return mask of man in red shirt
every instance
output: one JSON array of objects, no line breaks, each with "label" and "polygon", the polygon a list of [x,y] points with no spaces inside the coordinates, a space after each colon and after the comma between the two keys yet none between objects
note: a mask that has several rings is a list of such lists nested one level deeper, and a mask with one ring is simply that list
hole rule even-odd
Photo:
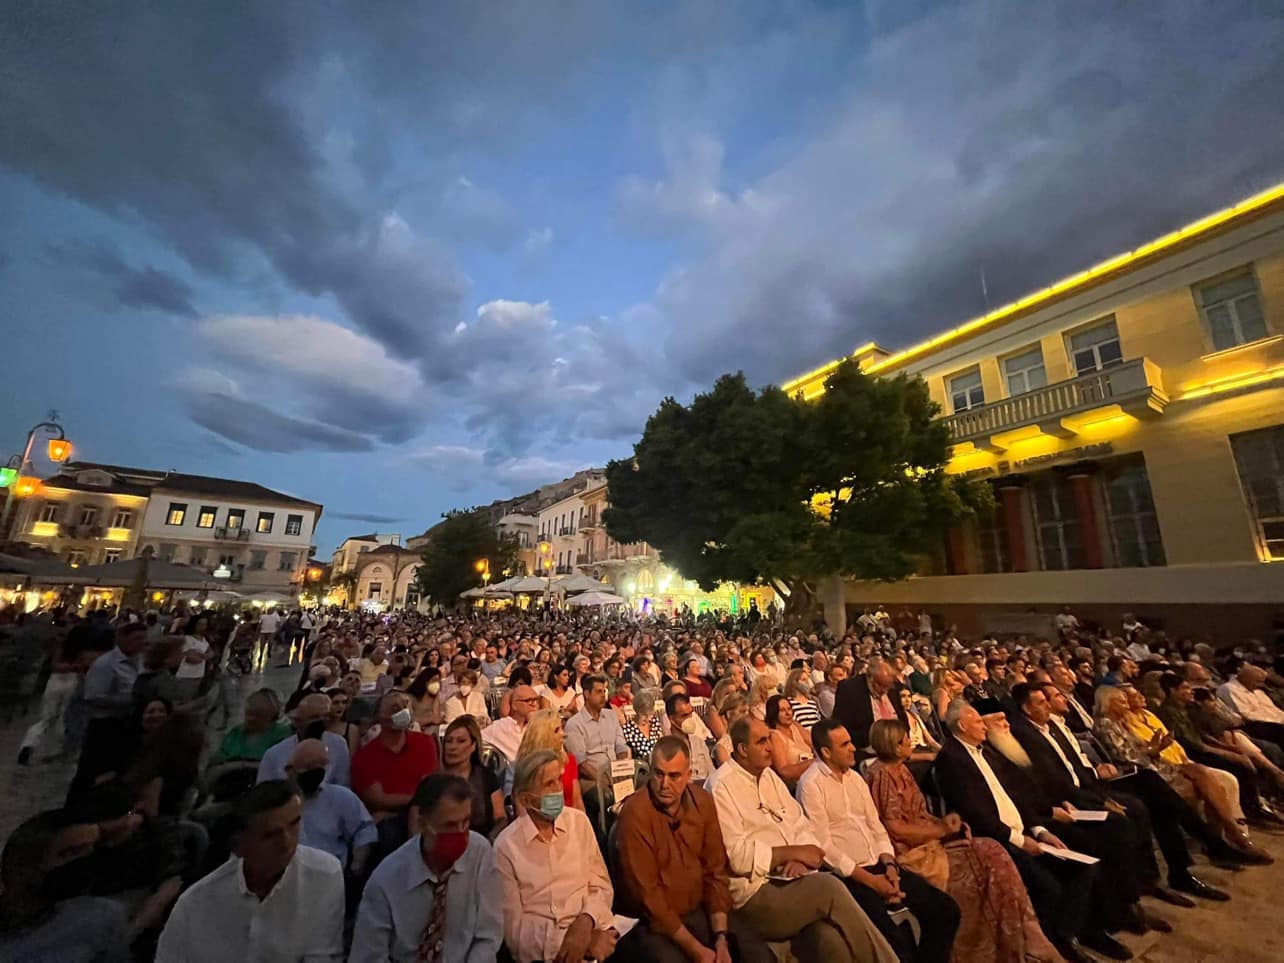
[{"label": "man in red shirt", "polygon": [[380,733],[378,737],[357,751],[351,761],[351,787],[366,805],[378,826],[379,842],[375,856],[376,861],[405,842],[409,835],[406,817],[409,804],[421,780],[439,769],[437,743],[432,736],[408,730],[413,720],[409,698],[404,692],[388,691],[379,701],[377,711]]}]

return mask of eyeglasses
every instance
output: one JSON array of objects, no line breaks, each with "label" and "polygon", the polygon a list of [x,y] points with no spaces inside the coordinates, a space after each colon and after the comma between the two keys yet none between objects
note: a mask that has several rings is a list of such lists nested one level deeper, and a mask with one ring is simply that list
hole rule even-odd
[{"label": "eyeglasses", "polygon": [[760,802],[758,808],[759,811],[768,815],[776,822],[779,823],[783,822],[784,817],[783,813],[774,810]]}]

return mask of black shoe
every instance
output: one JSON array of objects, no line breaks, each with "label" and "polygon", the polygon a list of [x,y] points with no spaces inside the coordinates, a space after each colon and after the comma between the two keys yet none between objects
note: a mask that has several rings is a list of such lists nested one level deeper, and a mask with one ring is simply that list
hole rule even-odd
[{"label": "black shoe", "polygon": [[1077,940],[1066,941],[1062,940],[1053,940],[1054,946],[1067,963],[1095,963],[1085,952]]},{"label": "black shoe", "polygon": [[1166,920],[1160,917],[1140,909],[1140,914],[1148,930],[1160,933],[1171,933],[1173,929],[1172,925]]},{"label": "black shoe", "polygon": [[[1160,886],[1155,886],[1147,895],[1170,905],[1185,908],[1192,908],[1197,905],[1194,901],[1168,887]],[[1200,886],[1206,885],[1199,882]]]},{"label": "black shoe", "polygon": [[1132,953],[1122,944],[1104,932],[1095,932],[1082,937],[1080,941],[1084,946],[1101,955],[1111,959],[1124,961],[1132,959]]},{"label": "black shoe", "polygon": [[1148,921],[1137,905],[1133,904],[1127,911],[1117,927],[1111,926],[1106,927],[1108,932],[1123,930],[1136,935],[1144,935],[1149,929]]},{"label": "black shoe", "polygon": [[1170,879],[1169,884],[1172,890],[1176,890],[1199,898],[1222,902],[1231,900],[1229,894],[1202,881],[1192,875],[1188,874],[1183,877],[1174,878]]},{"label": "black shoe", "polygon": [[33,751],[32,747],[22,747],[18,755],[17,761],[19,765],[25,766],[29,765]]}]

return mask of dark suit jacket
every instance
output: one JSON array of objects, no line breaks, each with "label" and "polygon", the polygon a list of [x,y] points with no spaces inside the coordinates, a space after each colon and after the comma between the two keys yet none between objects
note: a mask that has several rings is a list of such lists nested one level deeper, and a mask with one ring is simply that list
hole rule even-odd
[{"label": "dark suit jacket", "polygon": [[1029,720],[1023,716],[1013,720],[1011,726],[1012,733],[1029,756],[1032,764],[1032,776],[1045,798],[1055,804],[1068,800],[1073,804],[1084,808],[1098,806],[1104,802],[1104,793],[1100,792],[1096,774],[1082,765],[1071,745],[1069,751],[1062,747],[1080,782],[1077,787],[1055,750]]},{"label": "dark suit jacket", "polygon": [[[958,813],[970,827],[974,835],[992,838],[1006,844],[1010,843],[1010,832],[1000,819],[997,805],[982,774],[965,746],[957,738],[949,737],[945,742],[933,765],[933,772],[939,789],[949,809]],[[1038,790],[1023,772],[987,745],[982,751],[1000,783],[1016,805],[1027,833],[1032,826],[1049,824],[1050,811]]]},{"label": "dark suit jacket", "polygon": [[[874,721],[868,678],[862,675],[841,681],[836,691],[833,717],[844,725],[855,745],[863,749],[869,747],[869,733]],[[900,691],[904,686],[895,682],[887,695],[901,723],[909,726],[904,711],[900,704]]]}]

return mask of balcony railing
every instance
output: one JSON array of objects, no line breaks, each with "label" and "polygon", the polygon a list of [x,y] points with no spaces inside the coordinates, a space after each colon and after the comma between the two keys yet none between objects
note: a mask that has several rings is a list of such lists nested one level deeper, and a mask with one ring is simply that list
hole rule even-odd
[{"label": "balcony railing", "polygon": [[248,529],[243,527],[229,527],[225,526],[214,529],[214,537],[221,540],[242,541],[248,541],[250,533]]},{"label": "balcony railing", "polygon": [[971,441],[979,447],[1004,448],[993,436],[1034,425],[1047,434],[1069,437],[1076,433],[1075,416],[1116,404],[1126,413],[1140,417],[1152,416],[1162,412],[1169,399],[1162,389],[1162,380],[1160,368],[1147,358],[1137,358],[1122,364],[981,406],[946,418],[952,445]]},{"label": "balcony railing", "polygon": [[572,527],[566,526],[560,528],[558,532],[559,536],[569,536],[574,534],[575,531]]}]

